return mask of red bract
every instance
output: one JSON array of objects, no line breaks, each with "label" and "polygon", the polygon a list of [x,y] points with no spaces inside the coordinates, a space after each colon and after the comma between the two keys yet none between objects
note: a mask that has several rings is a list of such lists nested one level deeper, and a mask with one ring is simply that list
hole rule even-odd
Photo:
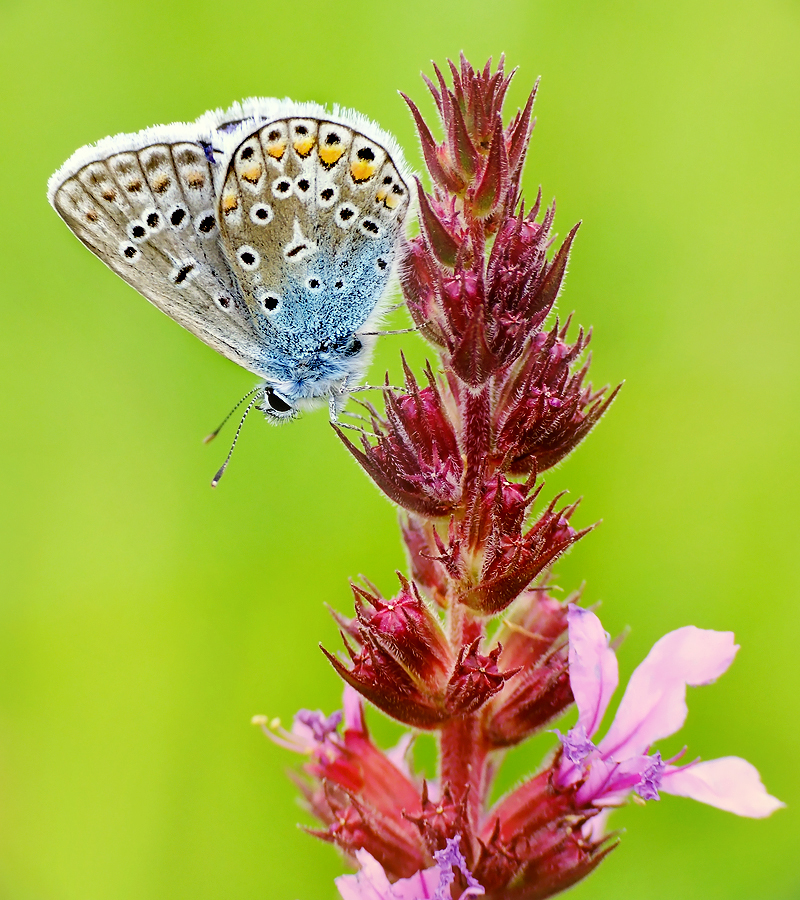
[{"label": "red bract", "polygon": [[458,659],[447,687],[445,698],[445,704],[450,716],[462,716],[476,711],[491,697],[499,692],[507,680],[515,675],[518,670],[501,671],[496,663],[503,649],[497,644],[488,655],[479,654],[478,649],[481,639],[477,638],[470,645],[461,647]]},{"label": "red bract", "polygon": [[[443,848],[450,837],[455,834],[465,834],[468,830],[466,803],[463,795],[458,803],[454,798],[450,786],[446,785],[440,797],[430,798],[427,782],[423,782],[421,801],[422,810],[420,814],[406,813],[406,818],[417,826],[430,852],[432,853]],[[468,843],[467,848],[468,854],[470,848]]]},{"label": "red bract", "polygon": [[375,444],[362,434],[361,450],[337,427],[339,436],[361,465],[390,499],[412,512],[431,517],[446,515],[457,507],[461,494],[462,459],[455,431],[432,372],[427,370],[428,385],[421,389],[406,366],[408,394],[399,395],[393,390],[385,389],[386,411],[383,417],[370,407]]},{"label": "red bract", "polygon": [[434,535],[436,534],[434,524],[418,516],[408,515],[401,524],[403,542],[406,549],[413,580],[425,593],[428,597],[444,608],[448,605],[448,597],[449,583],[447,571],[437,557],[437,547]]},{"label": "red bract", "polygon": [[575,342],[571,345],[565,342],[568,324],[561,328],[557,322],[548,332],[538,332],[530,339],[519,361],[508,374],[498,398],[494,425],[496,450],[503,470],[518,475],[544,471],[559,462],[579,444],[604,413],[619,391],[619,386],[606,396],[606,387],[596,391],[583,383],[588,370],[588,361],[579,367],[576,366],[591,338],[581,330]]},{"label": "red bract", "polygon": [[386,601],[377,592],[371,593],[355,586],[356,609],[361,639],[371,639],[402,666],[416,684],[433,695],[441,694],[447,684],[454,662],[453,655],[438,618],[428,608],[414,586],[398,572],[402,587],[400,594]]},{"label": "red bract", "polygon": [[360,801],[357,796],[325,786],[323,789],[329,812],[323,819],[330,822],[327,830],[308,829],[310,834],[335,844],[345,853],[352,857],[358,849],[364,849],[381,861],[386,873],[395,878],[409,877],[429,863],[428,855],[418,836],[413,833],[408,822],[406,831],[395,817],[387,817]]},{"label": "red bract", "polygon": [[423,729],[436,727],[448,717],[441,697],[417,684],[412,677],[395,658],[382,647],[369,632],[360,634],[362,646],[358,653],[345,639],[345,645],[351,664],[350,669],[326,650],[321,648],[342,679],[363,696],[388,715],[407,725]]},{"label": "red bract", "polygon": [[567,619],[566,607],[543,593],[521,596],[497,633],[496,639],[505,643],[499,661],[502,666],[517,667],[520,673],[491,701],[485,712],[485,732],[487,740],[495,747],[513,746],[546,726],[569,707],[573,700],[568,673]]},{"label": "red bract", "polygon": [[437,142],[415,103],[405,95],[419,133],[424,159],[438,195],[464,198],[477,218],[488,219],[489,230],[494,230],[493,216],[514,208],[519,194],[519,181],[533,126],[531,117],[536,88],[530,94],[524,109],[518,112],[507,127],[503,128],[502,107],[513,74],[506,76],[502,59],[493,73],[489,61],[482,71],[474,70],[462,54],[459,67],[449,63],[453,86],[449,87],[439,68],[434,65],[437,83],[425,79],[435,102],[444,133],[442,142]]},{"label": "red bract", "polygon": [[435,732],[438,742],[437,779],[419,781],[380,752],[357,723],[334,737],[327,719],[305,767],[308,806],[325,827],[317,833],[351,855],[365,849],[389,878],[408,878],[434,863],[454,879],[452,896],[474,896],[482,888],[490,900],[532,900],[553,895],[588,874],[614,845],[590,822],[598,811],[575,800],[581,784],[554,781],[561,753],[495,805],[490,790],[503,751],[546,727],[572,704],[566,607],[548,594],[553,562],[592,528],[572,526],[578,503],[563,505],[559,496],[533,509],[546,486],[539,476],[571,452],[597,422],[617,394],[588,384],[587,336],[581,329],[570,343],[567,323],[548,322],[562,288],[577,225],[557,244],[553,235],[555,204],[541,211],[541,192],[527,212],[520,199],[520,179],[532,129],[534,92],[506,125],[501,110],[511,77],[501,65],[476,70],[463,58],[449,69],[450,82],[435,66],[435,81],[428,82],[442,126],[431,128],[409,98],[432,188],[417,182],[421,232],[408,243],[398,272],[410,315],[439,358],[418,381],[404,360],[405,389],[385,388],[383,412],[365,403],[367,427],[357,440],[337,426],[341,440],[380,490],[398,506],[411,577],[400,576],[400,591],[388,600],[375,588],[355,587],[356,619],[337,617],[347,657],[325,654],[346,684],[381,711],[408,726]]},{"label": "red bract", "polygon": [[487,263],[483,259],[485,235],[481,226],[475,226],[467,233],[454,226],[447,227],[442,206],[424,197],[420,189],[423,234],[411,241],[407,249],[402,281],[412,316],[424,335],[448,351],[447,363],[464,383],[476,388],[502,372],[516,360],[552,310],[562,285],[571,247],[578,227],[573,228],[551,261],[546,257],[555,207],[549,209],[542,223],[537,223],[538,203],[526,217],[521,214],[502,225]]},{"label": "red bract", "polygon": [[[592,528],[586,528],[579,532],[570,526],[569,521],[578,503],[556,509],[557,497],[526,531],[522,513],[530,498],[526,497],[519,502],[520,509],[505,510],[502,499],[492,499],[490,490],[485,490],[486,504],[484,508],[488,521],[485,540],[480,547],[479,567],[475,566],[472,571],[478,576],[463,585],[458,594],[458,601],[472,609],[485,614],[497,613],[508,607],[524,589],[560,555]],[[501,498],[507,490],[504,476],[497,476],[496,498]],[[515,493],[521,493],[525,488],[512,484]]]}]

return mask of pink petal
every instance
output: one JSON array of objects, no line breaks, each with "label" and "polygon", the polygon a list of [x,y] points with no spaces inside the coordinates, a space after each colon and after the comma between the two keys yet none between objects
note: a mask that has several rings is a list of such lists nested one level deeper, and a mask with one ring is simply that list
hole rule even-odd
[{"label": "pink petal", "polygon": [[755,767],[745,760],[738,757],[724,757],[677,768],[669,766],[662,776],[660,787],[664,792],[693,799],[739,815],[754,818],[763,818],[786,805],[768,794]]},{"label": "pink petal", "polygon": [[568,612],[569,646],[569,670],[570,684],[579,713],[578,723],[584,726],[587,737],[591,738],[598,729],[611,697],[618,684],[618,666],[615,654],[608,646],[609,640],[598,617],[591,612],[570,604]]},{"label": "pink petal", "polygon": [[392,887],[380,863],[376,860],[366,851],[362,849],[356,852],[356,858],[361,868],[357,874],[344,875],[335,879],[335,883],[341,895],[344,900],[391,900],[391,893]]},{"label": "pink petal", "polygon": [[598,754],[590,759],[589,775],[576,793],[576,801],[582,806],[591,804],[597,807],[608,807],[621,806],[628,798],[632,790],[639,782],[642,774],[652,762],[651,758],[643,755],[629,758],[620,763],[605,760]]},{"label": "pink petal", "polygon": [[409,751],[415,739],[415,735],[411,731],[402,736],[396,746],[384,752],[386,757],[408,778],[412,780],[412,772],[409,763]]},{"label": "pink petal", "polygon": [[335,879],[335,883],[343,900],[428,900],[432,899],[439,884],[441,872],[438,866],[419,871],[408,878],[402,879],[393,884],[390,883],[381,865],[366,850],[360,849],[355,854],[361,870],[356,874],[343,875]]},{"label": "pink petal", "polygon": [[608,819],[612,811],[612,808],[605,808],[596,815],[585,822],[581,829],[581,835],[584,840],[592,842],[599,843],[608,835]]},{"label": "pink petal", "polygon": [[363,700],[361,696],[354,688],[345,683],[343,694],[343,705],[345,729],[362,733],[366,733],[366,725],[364,717]]},{"label": "pink petal", "polygon": [[633,673],[611,728],[598,746],[604,756],[620,760],[644,753],[651,744],[678,731],[684,723],[688,711],[685,700],[687,685],[695,686],[711,682],[726,671],[739,648],[734,643],[733,633],[699,629],[693,626],[686,626],[664,636],[655,644],[646,658]]},{"label": "pink petal", "polygon": [[428,900],[433,897],[439,884],[441,875],[439,867],[435,866],[418,872],[408,878],[401,879],[392,886],[392,900]]}]

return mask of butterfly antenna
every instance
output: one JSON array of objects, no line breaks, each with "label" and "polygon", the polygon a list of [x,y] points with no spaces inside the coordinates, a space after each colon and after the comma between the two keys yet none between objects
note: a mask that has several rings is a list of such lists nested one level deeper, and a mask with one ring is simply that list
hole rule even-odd
[{"label": "butterfly antenna", "polygon": [[[233,453],[245,420],[249,413],[259,399],[256,395],[249,403],[241,419],[233,440],[228,454],[223,464],[214,477],[211,482],[211,487],[216,487],[224,473],[228,465]],[[252,390],[250,393],[254,393]]]},{"label": "butterfly antenna", "polygon": [[206,444],[215,438],[233,414],[241,405],[248,398],[262,389],[261,387],[256,387],[243,396],[235,405],[215,430],[203,439],[203,443]]}]

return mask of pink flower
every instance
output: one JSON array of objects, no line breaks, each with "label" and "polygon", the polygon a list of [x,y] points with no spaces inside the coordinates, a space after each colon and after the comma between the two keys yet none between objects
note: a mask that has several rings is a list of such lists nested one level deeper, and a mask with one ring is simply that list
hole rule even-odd
[{"label": "pink flower", "polygon": [[407,877],[425,868],[432,859],[416,825],[408,819],[423,813],[419,785],[410,772],[405,758],[411,738],[407,735],[394,750],[385,753],[373,743],[365,721],[362,700],[355,690],[345,686],[342,711],[326,717],[319,711],[302,710],[296,715],[290,732],[258,716],[254,720],[274,743],[308,757],[302,768],[303,777],[296,779],[309,809],[327,827],[310,833],[334,844],[351,857],[366,849],[381,861],[382,868],[393,878]]},{"label": "pink flower", "polygon": [[617,660],[596,614],[572,605],[568,614],[570,683],[579,712],[578,723],[562,738],[563,754],[557,779],[562,787],[580,783],[575,800],[582,806],[608,807],[621,805],[633,791],[644,799],[659,799],[659,791],[688,797],[746,817],[763,818],[785,805],[767,793],[757,771],[749,762],[735,756],[677,766],[662,761],[660,753],[649,753],[653,743],[678,731],[687,719],[686,687],[711,683],[728,669],[738,649],[731,632],[720,632],[687,626],[669,633],[655,643],[644,662],[634,671],[614,719],[604,738],[596,746],[593,740],[618,683]]},{"label": "pink flower", "polygon": [[381,864],[365,850],[356,851],[356,857],[361,869],[357,874],[340,876],[335,881],[343,900],[448,900],[451,896],[450,888],[456,877],[453,868],[457,869],[466,886],[460,895],[461,900],[484,893],[484,889],[471,874],[459,849],[459,836],[447,841],[446,847],[434,854],[437,864],[391,884]]}]

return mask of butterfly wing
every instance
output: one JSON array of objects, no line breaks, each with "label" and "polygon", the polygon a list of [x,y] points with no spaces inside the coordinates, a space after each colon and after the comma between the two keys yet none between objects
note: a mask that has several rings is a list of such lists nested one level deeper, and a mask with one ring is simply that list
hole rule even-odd
[{"label": "butterfly wing", "polygon": [[304,352],[340,345],[380,309],[409,207],[409,183],[401,152],[391,137],[365,118],[349,111],[329,113],[320,106],[256,97],[223,111],[208,112],[194,123],[163,126],[109,138],[77,151],[49,181],[49,200],[74,233],[98,257],[162,311],[227,358],[263,377],[292,377]]},{"label": "butterfly wing", "polygon": [[[218,219],[222,241],[255,321],[276,351],[295,356],[339,343],[359,330],[376,311],[388,284],[409,205],[410,193],[402,157],[392,138],[356,113],[329,113],[313,104],[297,104],[278,117],[257,126],[233,149],[218,192]],[[268,119],[268,109],[259,118]]]},{"label": "butterfly wing", "polygon": [[220,244],[215,209],[213,154],[207,141],[201,141],[197,125],[172,125],[110,138],[77,151],[49,181],[50,202],[72,231],[92,252],[158,308],[224,356],[256,374],[264,375],[262,338],[252,318]]}]

